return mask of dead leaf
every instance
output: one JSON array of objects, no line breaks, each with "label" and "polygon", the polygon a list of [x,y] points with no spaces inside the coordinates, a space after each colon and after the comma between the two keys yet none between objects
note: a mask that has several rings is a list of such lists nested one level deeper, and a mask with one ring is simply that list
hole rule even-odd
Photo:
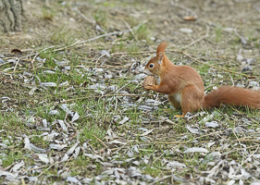
[{"label": "dead leaf", "polygon": [[18,49],[12,49],[11,52],[12,53],[17,55],[18,54],[22,55],[22,51]]},{"label": "dead leaf", "polygon": [[182,18],[186,21],[195,21],[197,18],[193,16],[185,16]]}]

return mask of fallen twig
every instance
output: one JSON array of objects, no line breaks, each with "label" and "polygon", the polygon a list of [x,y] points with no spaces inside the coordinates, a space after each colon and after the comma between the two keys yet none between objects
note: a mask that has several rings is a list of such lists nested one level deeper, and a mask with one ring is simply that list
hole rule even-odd
[{"label": "fallen twig", "polygon": [[101,140],[99,138],[93,134],[91,135],[94,136],[104,147],[108,148],[108,146]]},{"label": "fallen twig", "polygon": [[237,141],[248,142],[253,142],[260,143],[260,140],[256,140],[242,139],[237,139]]},{"label": "fallen twig", "polygon": [[139,27],[147,22],[148,21],[144,21],[144,22],[140,24],[132,29],[127,30],[119,31],[108,33],[101,35],[100,35],[96,37],[92,38],[82,41],[77,41],[74,43],[68,46],[63,47],[61,48],[55,49],[52,51],[60,51],[73,46],[83,44],[87,42],[93,41],[98,39],[101,38],[108,36],[113,35],[124,33],[130,32],[134,29],[140,28]]},{"label": "fallen twig", "polygon": [[15,65],[13,73],[15,73],[18,63],[19,65],[20,60],[19,58]]},{"label": "fallen twig", "polygon": [[[247,77],[248,78],[252,78],[253,76],[248,75],[241,73],[237,72],[222,68],[211,65],[203,62],[193,57],[187,53],[186,52],[178,51],[177,52],[180,53],[181,53],[193,60],[194,60],[199,63],[203,64],[216,69],[221,70],[228,72],[237,74],[243,76]],[[171,50],[171,51],[175,52],[177,51],[176,50]]]},{"label": "fallen twig", "polygon": [[76,12],[78,12],[79,15],[85,20],[89,23],[93,25],[97,24],[96,23],[96,21],[95,20],[91,20],[88,18],[87,18],[77,7]]},{"label": "fallen twig", "polygon": [[125,20],[124,22],[125,24],[130,31],[133,36],[137,42],[139,42],[136,36],[133,31],[129,25]]}]

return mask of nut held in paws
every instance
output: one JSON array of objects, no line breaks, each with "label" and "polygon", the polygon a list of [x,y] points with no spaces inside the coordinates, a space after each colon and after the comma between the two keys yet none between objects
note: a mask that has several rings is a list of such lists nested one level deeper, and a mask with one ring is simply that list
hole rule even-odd
[{"label": "nut held in paws", "polygon": [[156,78],[155,80],[154,76],[149,76],[145,77],[143,84],[144,89],[145,88],[149,85],[157,85]]}]

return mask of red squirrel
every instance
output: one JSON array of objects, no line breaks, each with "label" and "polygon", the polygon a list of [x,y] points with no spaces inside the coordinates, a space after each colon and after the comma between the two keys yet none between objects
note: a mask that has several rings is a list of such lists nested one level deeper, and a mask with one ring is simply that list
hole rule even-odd
[{"label": "red squirrel", "polygon": [[218,107],[222,104],[226,104],[236,106],[248,106],[249,108],[260,109],[260,92],[237,87],[229,86],[222,86],[208,94],[204,97],[204,85],[201,77],[196,70],[188,66],[177,66],[172,63],[167,57],[164,52],[169,42],[164,41],[159,44],[157,49],[156,56],[151,59],[145,66],[144,73],[149,75],[153,75],[159,79],[158,85],[151,84],[147,84],[144,88],[148,90],[153,90],[153,91],[168,95],[168,98],[175,108],[181,107],[182,115],[174,115],[180,118],[185,116],[186,112],[194,112],[199,110],[212,108],[214,107]]}]

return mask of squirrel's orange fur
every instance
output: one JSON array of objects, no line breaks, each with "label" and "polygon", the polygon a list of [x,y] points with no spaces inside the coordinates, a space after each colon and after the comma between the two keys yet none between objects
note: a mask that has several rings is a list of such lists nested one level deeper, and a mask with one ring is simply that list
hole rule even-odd
[{"label": "squirrel's orange fur", "polygon": [[160,77],[160,81],[159,85],[149,85],[144,88],[168,95],[169,100],[175,108],[181,107],[183,115],[175,115],[178,117],[184,117],[187,112],[192,112],[197,111],[201,109],[208,109],[214,107],[218,107],[222,104],[227,104],[237,106],[247,106],[250,108],[260,109],[260,92],[237,87],[227,86],[223,86],[213,91],[204,97],[204,87],[203,82],[199,74],[192,68],[188,66],[177,66],[170,62],[164,52],[168,44],[165,40],[158,45],[156,56],[151,59],[146,65],[144,71],[145,73],[154,75]]}]

